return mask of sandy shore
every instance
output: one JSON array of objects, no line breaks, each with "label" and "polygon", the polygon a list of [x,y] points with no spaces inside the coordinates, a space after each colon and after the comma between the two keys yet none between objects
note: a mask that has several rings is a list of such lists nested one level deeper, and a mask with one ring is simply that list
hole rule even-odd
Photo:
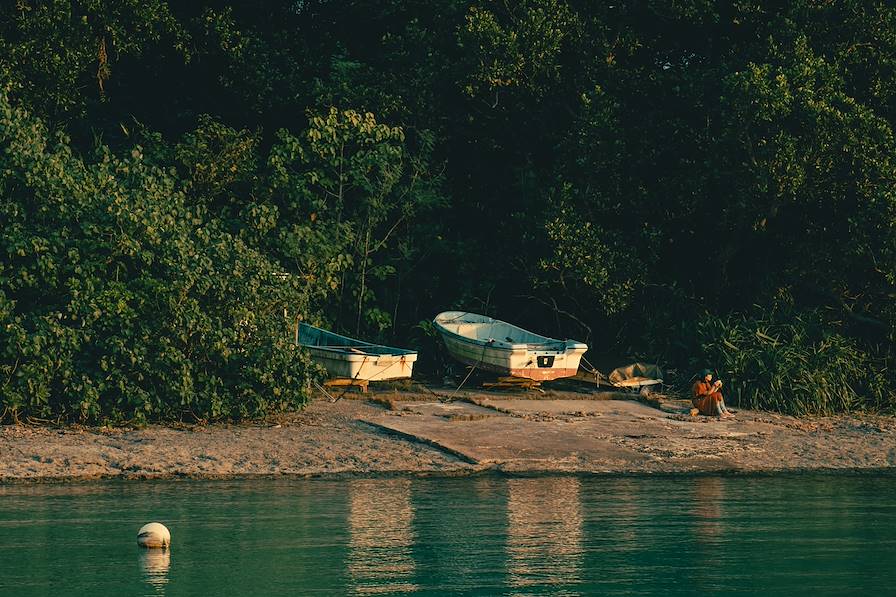
[{"label": "sandy shore", "polygon": [[109,478],[231,477],[408,474],[461,475],[489,471],[523,474],[548,473],[679,473],[889,469],[896,466],[896,418],[867,416],[800,419],[762,412],[741,411],[733,421],[688,416],[685,402],[668,401],[660,408],[631,400],[606,399],[606,395],[560,392],[518,395],[475,392],[458,393],[457,400],[442,401],[430,394],[376,393],[377,403],[355,395],[333,403],[321,396],[302,412],[262,424],[167,427],[154,425],[143,429],[71,428],[61,429],[20,425],[0,426],[0,483]]}]

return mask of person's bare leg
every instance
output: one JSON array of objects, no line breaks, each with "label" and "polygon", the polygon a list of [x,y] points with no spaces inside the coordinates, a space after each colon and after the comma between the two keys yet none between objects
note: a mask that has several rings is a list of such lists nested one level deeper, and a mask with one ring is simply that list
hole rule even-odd
[{"label": "person's bare leg", "polygon": [[733,414],[728,411],[725,405],[723,397],[720,392],[712,393],[713,405],[715,413],[714,414],[720,418],[730,418],[734,416]]},{"label": "person's bare leg", "polygon": [[727,409],[727,407],[724,402],[724,398],[720,401],[720,405],[723,412],[729,417],[733,417],[736,415]]}]

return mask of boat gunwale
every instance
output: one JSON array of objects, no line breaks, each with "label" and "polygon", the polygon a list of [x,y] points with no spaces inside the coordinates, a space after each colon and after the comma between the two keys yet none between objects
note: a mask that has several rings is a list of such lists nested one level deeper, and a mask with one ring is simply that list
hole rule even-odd
[{"label": "boat gunwale", "polygon": [[[386,345],[372,343],[345,336],[302,322],[301,321],[300,326],[304,326],[353,343],[342,346],[336,345],[318,345],[303,343],[300,340],[296,342],[297,346],[311,350],[318,350],[331,354],[344,356],[349,358],[343,360],[358,360],[369,357],[407,357],[412,355],[416,358],[418,351],[393,347]],[[363,351],[364,348],[380,348],[390,351],[383,354],[365,352],[361,354],[351,351],[352,348]]]},{"label": "boat gunwale", "polygon": [[400,360],[404,359],[410,362],[416,362],[418,354],[416,351],[410,351],[399,353],[384,353],[380,354],[367,352],[352,352],[345,350],[341,350],[324,347],[320,347],[308,345],[299,345],[311,351],[316,351],[323,358],[332,358],[348,362],[370,360],[378,360],[385,359]]},{"label": "boat gunwale", "polygon": [[[494,339],[492,341],[473,339],[448,329],[438,319],[446,313],[458,313],[488,317],[471,312],[447,311],[438,314],[432,321],[440,333],[449,335],[464,342],[482,348],[512,352],[522,351],[527,352],[551,352],[567,354],[572,351],[584,348],[583,352],[587,351],[587,344],[579,341],[567,339],[563,340],[548,337],[525,329],[505,321],[491,318],[491,322],[486,321],[480,322],[465,322],[470,323],[492,324],[498,323],[507,325],[527,334],[535,335],[544,338],[551,342],[539,343],[509,343]],[[548,347],[550,343],[564,344],[563,351]],[[539,351],[538,346],[545,346]]]}]

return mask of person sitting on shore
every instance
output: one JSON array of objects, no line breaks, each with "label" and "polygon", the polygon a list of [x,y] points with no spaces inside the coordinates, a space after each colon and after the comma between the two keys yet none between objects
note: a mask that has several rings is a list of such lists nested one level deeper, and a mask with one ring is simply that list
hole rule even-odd
[{"label": "person sitting on shore", "polygon": [[721,418],[727,418],[735,416],[725,406],[723,397],[720,391],[722,384],[721,380],[717,380],[713,383],[713,373],[707,369],[700,371],[699,378],[693,386],[693,393],[692,404],[702,415],[711,416],[717,416]]}]

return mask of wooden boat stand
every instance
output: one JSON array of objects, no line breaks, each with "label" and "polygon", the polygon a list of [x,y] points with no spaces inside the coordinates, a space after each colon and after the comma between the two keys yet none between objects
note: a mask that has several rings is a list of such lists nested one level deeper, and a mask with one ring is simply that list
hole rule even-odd
[{"label": "wooden boat stand", "polygon": [[361,379],[335,378],[326,381],[323,385],[328,388],[331,387],[357,387],[361,393],[367,393],[368,391],[369,380]]},{"label": "wooden boat stand", "polygon": [[482,387],[489,389],[526,389],[524,390],[534,389],[543,392],[540,387],[542,382],[532,379],[508,376],[506,377],[498,377],[496,382],[486,382],[482,383]]}]

